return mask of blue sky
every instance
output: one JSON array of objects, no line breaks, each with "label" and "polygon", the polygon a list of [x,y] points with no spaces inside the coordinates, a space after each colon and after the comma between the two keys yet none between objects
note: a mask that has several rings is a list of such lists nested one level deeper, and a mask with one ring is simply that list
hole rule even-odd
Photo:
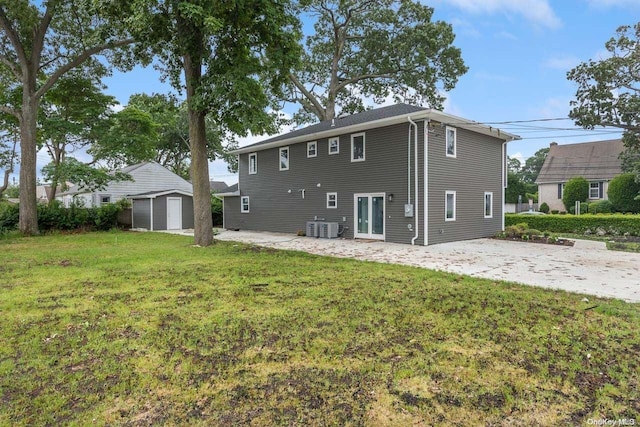
[{"label": "blue sky", "polygon": [[[469,69],[468,73],[461,77],[455,89],[448,93],[444,108],[445,112],[481,122],[497,122],[567,118],[576,85],[566,79],[566,72],[583,61],[606,57],[605,43],[620,25],[631,25],[640,20],[640,0],[432,0],[427,3],[435,9],[435,19],[452,23],[456,37],[455,45],[461,49],[463,58]],[[536,122],[518,125],[497,125],[505,130],[522,136],[523,140],[509,143],[509,155],[524,160],[553,141],[563,144],[617,138],[620,134],[614,130],[585,131],[574,126],[570,119],[562,121]],[[116,73],[106,81],[108,93],[114,96],[124,105],[132,93],[170,92],[171,88],[159,81],[159,74],[151,68],[138,69],[128,73]],[[222,162],[213,162],[210,167],[211,179],[236,182],[237,178],[229,173]],[[239,140],[241,145],[261,140],[260,135]],[[49,161],[42,152],[38,158],[40,167]]]}]

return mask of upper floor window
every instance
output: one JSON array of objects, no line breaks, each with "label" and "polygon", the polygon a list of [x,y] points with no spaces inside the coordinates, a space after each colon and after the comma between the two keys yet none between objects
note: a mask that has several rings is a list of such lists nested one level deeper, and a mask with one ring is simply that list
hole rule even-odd
[{"label": "upper floor window", "polygon": [[242,196],[241,199],[241,213],[249,213],[250,211],[250,201],[249,196]]},{"label": "upper floor window", "polygon": [[250,154],[249,155],[249,174],[257,174],[257,153],[252,153]]},{"label": "upper floor window", "polygon": [[317,157],[317,142],[315,141],[311,142],[308,142],[307,145],[307,157],[309,158],[313,157]]},{"label": "upper floor window", "polygon": [[484,218],[491,218],[493,217],[492,213],[493,201],[493,193],[491,192],[485,192],[484,195]]},{"label": "upper floor window", "polygon": [[447,125],[446,130],[446,157],[456,157],[456,153],[457,149],[456,147],[457,143],[456,140],[457,132],[456,128],[448,127]]},{"label": "upper floor window", "polygon": [[351,162],[364,161],[365,159],[365,135],[366,134],[362,133],[351,135]]},{"label": "upper floor window", "polygon": [[279,151],[279,156],[280,160],[279,165],[279,170],[282,171],[289,170],[289,147],[281,147]]},{"label": "upper floor window", "polygon": [[330,155],[339,153],[339,137],[333,137],[328,139],[328,154]]},{"label": "upper floor window", "polygon": [[445,221],[455,221],[456,217],[456,191],[445,191]]}]

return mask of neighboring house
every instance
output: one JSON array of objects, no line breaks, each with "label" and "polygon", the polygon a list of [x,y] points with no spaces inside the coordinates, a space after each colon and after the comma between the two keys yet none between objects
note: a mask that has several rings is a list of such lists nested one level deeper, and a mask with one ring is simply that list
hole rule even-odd
[{"label": "neighboring house", "polygon": [[[52,189],[51,185],[48,185],[40,185],[36,186],[36,195],[38,203],[48,203],[51,197]],[[56,191],[57,194],[61,191],[62,186],[58,184]],[[67,183],[67,185],[71,185],[71,183]]]},{"label": "neighboring house", "polygon": [[624,147],[621,139],[560,145],[554,142],[550,143],[550,149],[536,181],[538,188],[539,204],[546,203],[551,210],[566,211],[565,207],[562,201],[564,186],[572,177],[584,177],[589,183],[589,201],[607,200],[608,185],[612,178],[622,173],[620,156]]},{"label": "neighboring house", "polygon": [[402,104],[397,104],[317,124],[266,140],[235,151],[239,158],[239,189],[227,189],[220,196],[224,198],[224,226],[228,229],[259,230],[292,233],[303,231],[308,235],[327,234],[350,238],[362,238],[424,245],[490,236],[503,229],[504,187],[506,183],[506,143],[518,137],[494,128],[434,110]]},{"label": "neighboring house", "polygon": [[56,199],[63,201],[65,206],[69,206],[73,200],[80,200],[88,207],[97,207],[104,204],[116,202],[122,199],[132,200],[131,227],[152,230],[179,229],[193,228],[193,213],[192,184],[155,162],[145,162],[120,169],[120,172],[127,173],[132,177],[133,181],[116,181],[109,183],[104,190],[91,193],[72,187],[67,191],[58,195]]},{"label": "neighboring house", "polygon": [[220,193],[228,188],[228,185],[223,181],[210,181],[210,191],[213,193]]}]

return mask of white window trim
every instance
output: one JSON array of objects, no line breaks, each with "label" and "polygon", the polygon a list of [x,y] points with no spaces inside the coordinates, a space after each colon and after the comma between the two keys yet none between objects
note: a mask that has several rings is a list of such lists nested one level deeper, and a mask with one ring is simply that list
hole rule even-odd
[{"label": "white window trim", "polygon": [[[366,157],[366,141],[365,134],[363,131],[362,133],[352,134],[351,137],[351,162],[361,162],[365,161]],[[362,152],[362,158],[360,159],[354,159],[354,139],[361,136],[362,138],[363,149]]]},{"label": "white window trim", "polygon": [[[248,174],[252,175],[253,174],[257,174],[258,167],[257,158],[257,152],[253,152],[255,153],[250,153],[248,156],[248,170],[249,168]],[[254,157],[255,159],[255,163],[254,161],[255,167],[255,168],[252,172],[251,163],[251,158]]]},{"label": "white window trim", "polygon": [[[279,170],[281,171],[285,171],[289,170],[290,166],[290,153],[289,146],[285,146],[287,147],[281,147],[279,150],[279,158],[278,156]],[[287,152],[287,161],[286,168],[282,168],[282,154],[283,150]]]},{"label": "white window trim", "polygon": [[[600,182],[589,182],[589,199],[593,200],[600,199]],[[592,197],[592,190],[596,190],[596,196],[594,197]],[[592,187],[592,184],[598,185],[596,187]]]},{"label": "white window trim", "polygon": [[[318,151],[318,146],[317,141],[307,142],[307,158],[312,158],[317,157]],[[311,147],[313,146],[315,147],[313,155],[310,155],[310,147]]]},{"label": "white window trim", "polygon": [[[445,132],[445,153],[446,157],[455,158],[457,157],[457,130],[456,128],[447,126]],[[448,149],[447,139],[449,134],[449,131],[453,131],[453,139],[454,137],[453,146],[453,154],[449,154]]]},{"label": "white window trim", "polygon": [[[484,192],[483,205],[484,214],[484,218],[493,218],[493,192]],[[489,212],[488,216],[487,213],[486,208],[487,196],[490,196]]]},{"label": "white window trim", "polygon": [[[250,200],[249,196],[241,196],[241,213],[250,213]],[[245,203],[245,199],[247,208],[246,210],[244,209]]]},{"label": "white window trim", "polygon": [[[329,209],[337,209],[338,205],[338,203],[337,192],[330,192],[326,193],[326,208]],[[334,203],[335,201],[335,205],[333,206],[330,205],[330,196],[335,196]]]},{"label": "white window trim", "polygon": [[[339,154],[340,146],[340,138],[338,137],[332,137],[328,139],[328,154],[331,155]],[[336,143],[336,151],[332,152],[331,149],[331,145],[332,141],[335,141]]]},{"label": "white window trim", "polygon": [[[451,222],[456,220],[456,210],[457,200],[456,191],[445,191],[445,207],[444,205],[445,221],[447,222]],[[447,218],[447,203],[448,195],[453,195],[453,217],[451,218]]]},{"label": "white window trim", "polygon": [[[107,194],[100,194],[99,197],[99,203],[101,207],[103,204],[107,204],[111,203],[112,198],[111,195]],[[103,201],[103,198],[107,198],[110,199],[106,202]]]}]

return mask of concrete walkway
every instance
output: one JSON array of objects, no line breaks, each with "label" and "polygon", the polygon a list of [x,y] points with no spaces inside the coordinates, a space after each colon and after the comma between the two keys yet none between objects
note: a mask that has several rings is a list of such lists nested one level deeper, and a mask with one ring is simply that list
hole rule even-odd
[{"label": "concrete walkway", "polygon": [[215,237],[220,240],[237,241],[275,248],[297,250],[315,254],[408,265],[486,278],[510,281],[530,285],[620,299],[630,302],[640,302],[640,254],[607,250],[603,242],[577,240],[573,247],[483,239],[442,244],[425,247],[374,241],[310,238],[278,233],[241,231],[224,231]]}]

